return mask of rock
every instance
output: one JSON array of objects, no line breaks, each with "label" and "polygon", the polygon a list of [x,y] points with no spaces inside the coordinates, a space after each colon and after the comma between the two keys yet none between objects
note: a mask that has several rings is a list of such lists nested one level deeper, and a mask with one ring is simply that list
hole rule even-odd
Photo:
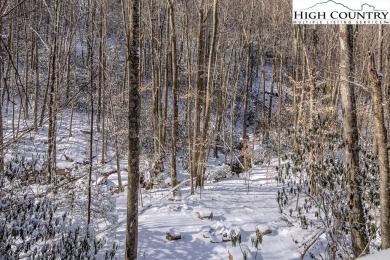
[{"label": "rock", "polygon": [[181,235],[179,231],[175,229],[171,229],[171,230],[168,231],[170,232],[166,232],[166,239],[170,241],[178,240],[181,239]]},{"label": "rock", "polygon": [[197,213],[199,219],[204,220],[204,219],[208,219],[212,220],[213,218],[213,212],[211,210],[203,208],[203,209],[196,212],[196,215]]},{"label": "rock", "polygon": [[267,225],[265,224],[261,224],[257,226],[256,229],[258,229],[261,233],[263,236],[269,234],[273,233],[272,232],[271,228]]},{"label": "rock", "polygon": [[176,205],[169,205],[169,209],[176,212],[179,211],[180,211],[181,207],[182,206]]}]

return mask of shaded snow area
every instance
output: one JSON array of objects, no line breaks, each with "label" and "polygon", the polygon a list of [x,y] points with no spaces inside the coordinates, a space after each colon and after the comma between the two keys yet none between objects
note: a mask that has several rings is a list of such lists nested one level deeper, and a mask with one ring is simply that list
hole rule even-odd
[{"label": "shaded snow area", "polygon": [[[291,226],[281,218],[276,198],[278,187],[274,180],[276,162],[272,161],[270,165],[252,169],[250,177],[248,194],[248,182],[243,178],[234,177],[215,183],[208,183],[202,191],[193,196],[189,196],[189,187],[183,187],[181,191],[182,197],[171,200],[159,201],[159,199],[167,195],[168,190],[162,190],[143,193],[143,203],[147,204],[139,217],[139,259],[229,259],[229,253],[236,259],[243,259],[243,252],[247,252],[247,259],[299,259],[302,248],[298,248],[310,233],[297,226]],[[111,242],[116,241],[119,245],[116,255],[116,259],[123,259],[124,255],[125,232],[126,224],[126,193],[117,195],[117,209],[119,213],[119,224],[117,228],[106,232],[107,240]],[[256,233],[256,227],[263,232],[270,229],[272,233],[263,236],[258,252],[252,244],[252,239]],[[182,236],[180,240],[168,241],[165,235],[171,231]],[[231,239],[231,234],[240,234],[242,242],[233,247]],[[213,217],[200,219],[200,215]]]},{"label": "shaded snow area", "polygon": [[386,249],[388,250],[384,250],[371,255],[368,255],[364,257],[358,258],[358,260],[389,260],[390,258],[390,249]]}]

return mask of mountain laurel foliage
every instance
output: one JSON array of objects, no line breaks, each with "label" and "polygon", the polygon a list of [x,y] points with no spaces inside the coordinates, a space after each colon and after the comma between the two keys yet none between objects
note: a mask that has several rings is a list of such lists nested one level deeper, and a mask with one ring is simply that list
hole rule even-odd
[{"label": "mountain laurel foliage", "polygon": [[[314,250],[307,252],[315,259],[325,257],[325,259],[347,259],[353,254],[350,233],[351,228],[360,228],[351,226],[348,216],[348,212],[352,207],[347,191],[348,179],[348,172],[345,171],[343,149],[344,143],[341,137],[337,132],[327,129],[317,127],[316,129],[310,129],[308,135],[292,131],[291,133],[297,134],[301,149],[284,157],[283,170],[283,188],[278,191],[277,198],[281,213],[288,216],[289,220],[298,222],[302,229],[313,228],[318,235],[313,237],[313,241],[309,241],[306,245],[311,244],[311,249],[320,248],[315,255]],[[379,196],[378,189],[379,185],[378,166],[376,158],[368,151],[361,149],[359,153],[360,163],[360,175],[362,186],[358,188],[362,195],[365,215],[365,230],[359,230],[369,236],[370,246],[378,250],[380,246],[376,238],[380,237],[379,221],[375,218],[378,214]],[[316,151],[315,158],[308,156],[309,151]]]},{"label": "mountain laurel foliage", "polygon": [[[6,163],[5,170],[0,176],[0,195],[1,199],[0,208],[0,254],[2,259],[19,259],[25,257],[29,259],[94,259],[97,253],[101,250],[105,243],[105,240],[99,237],[92,226],[87,226],[85,221],[81,218],[75,219],[70,213],[71,211],[62,204],[59,196],[54,192],[46,192],[40,195],[36,179],[40,174],[37,159],[29,160],[17,157],[14,157]],[[113,248],[105,253],[105,259],[111,259],[115,255],[116,245],[114,244]]]}]

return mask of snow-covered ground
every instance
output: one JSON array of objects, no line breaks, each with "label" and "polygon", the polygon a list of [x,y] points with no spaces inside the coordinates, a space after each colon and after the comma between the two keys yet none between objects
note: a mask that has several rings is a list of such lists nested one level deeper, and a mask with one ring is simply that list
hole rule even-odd
[{"label": "snow-covered ground", "polygon": [[[184,185],[180,188],[182,196],[177,200],[171,200],[169,189],[156,189],[149,191],[142,189],[142,203],[140,200],[139,233],[139,259],[228,259],[228,251],[232,254],[238,254],[247,247],[253,259],[299,259],[303,250],[302,246],[313,234],[313,230],[302,230],[299,224],[293,225],[282,219],[277,202],[277,191],[281,188],[275,181],[277,160],[273,160],[268,164],[251,169],[249,184],[249,193],[247,182],[244,176],[227,178],[215,183],[207,183],[204,189],[197,191],[196,195],[190,196],[190,188]],[[58,115],[57,146],[57,169],[71,169],[88,161],[89,153],[89,146],[88,121],[85,114],[79,113],[74,113],[72,136],[69,136],[70,112],[67,108]],[[116,201],[116,212],[118,219],[117,224],[107,223],[101,220],[94,222],[98,235],[106,238],[106,249],[110,249],[114,242],[119,245],[115,258],[123,260],[125,249],[126,208],[127,193],[114,194]],[[21,138],[14,144],[7,149],[7,160],[13,152],[28,159],[38,155],[47,155],[47,124],[35,132],[30,132]],[[101,146],[100,134],[96,134],[94,145],[94,171],[93,178],[97,181],[99,174],[113,172],[108,178],[112,183],[117,184],[117,179],[114,150],[109,147],[105,164],[100,163]],[[251,238],[255,235],[257,227],[263,232],[270,228],[271,233],[264,236],[258,250],[252,245]],[[229,239],[232,230],[241,233],[241,243],[234,247]],[[121,159],[121,173],[123,185],[127,184],[126,159],[124,155]],[[6,140],[11,139],[11,118],[5,113]],[[165,233],[173,231],[181,235],[181,239],[176,241],[168,241]],[[213,218],[202,220],[198,218],[197,212],[202,215],[208,215],[212,212]],[[21,123],[20,132],[27,128],[31,124],[31,120]],[[179,169],[179,181],[189,178]],[[103,259],[105,250],[101,250],[97,259]],[[92,198],[94,204],[99,203],[96,197]],[[216,165],[220,163],[211,161],[209,165]]]},{"label": "snow-covered ground", "polygon": [[[240,230],[242,241],[236,248],[244,248],[245,244],[251,252],[252,259],[276,259],[299,259],[301,250],[300,246],[307,238],[311,231],[304,231],[298,226],[290,226],[281,217],[276,199],[278,186],[274,180],[276,161],[271,161],[271,164],[252,169],[249,184],[249,193],[247,183],[244,178],[233,177],[216,183],[208,183],[202,191],[193,196],[189,196],[189,187],[181,188],[182,197],[174,200],[168,200],[169,190],[161,190],[143,193],[143,202],[146,206],[139,217],[139,259],[228,259],[228,250],[232,251],[232,241],[222,242],[229,239],[231,230]],[[117,195],[117,206],[119,217],[119,224],[116,229],[112,229],[105,233],[110,244],[115,241],[120,245],[115,258],[123,260],[124,254],[126,215],[126,193]],[[256,233],[256,226],[263,232],[267,229],[271,229],[272,233],[265,235],[256,256],[256,248],[252,246],[251,237]],[[165,234],[172,229],[181,234],[181,239],[176,241],[168,241]],[[196,212],[207,216],[212,212],[213,218],[201,220]],[[223,237],[224,232],[229,236]],[[167,198],[160,201],[163,196]]]},{"label": "snow-covered ground", "polygon": [[[291,219],[286,220],[286,215],[280,214],[277,198],[277,193],[281,186],[275,182],[277,160],[269,162],[251,169],[248,182],[245,175],[223,179],[215,183],[206,183],[205,188],[191,196],[189,187],[184,184],[181,188],[181,197],[170,200],[171,196],[169,189],[141,190],[142,199],[140,203],[139,228],[139,259],[228,259],[229,253],[236,255],[249,250],[247,259],[300,259],[306,243],[315,236],[316,230],[312,228],[302,229],[301,225]],[[82,165],[89,158],[89,146],[88,121],[85,114],[74,113],[72,136],[69,136],[70,112],[67,108],[58,115],[57,148],[57,169],[72,169],[77,165]],[[118,219],[117,224],[98,222],[97,234],[106,238],[106,249],[110,248],[114,242],[119,246],[114,259],[123,259],[125,250],[126,208],[127,193],[114,194],[116,201],[116,212]],[[36,132],[30,131],[6,150],[6,160],[10,158],[13,153],[26,158],[31,158],[38,155],[47,155],[47,124]],[[113,184],[117,184],[117,179],[114,150],[109,147],[105,164],[101,164],[101,135],[96,133],[94,145],[94,181],[103,173],[112,173],[108,178]],[[5,142],[12,140],[11,115],[4,113]],[[262,232],[270,230],[263,238],[258,250],[251,244],[257,228]],[[121,173],[123,185],[127,185],[126,159],[124,155],[121,159]],[[233,231],[241,234],[241,243],[233,247],[229,236]],[[362,259],[390,259],[387,251]],[[169,241],[165,238],[167,233],[181,235],[181,240]],[[20,133],[27,129],[31,124],[31,120],[21,122]],[[179,181],[189,177],[179,169]],[[201,220],[198,215],[207,216],[212,214],[212,218]],[[97,258],[102,259],[105,253],[102,249]],[[307,253],[304,259],[312,259]],[[261,147],[255,151],[262,151]]]},{"label": "snow-covered ground", "polygon": [[380,251],[374,254],[365,256],[365,257],[360,258],[357,260],[389,260],[390,258],[390,249],[385,250],[381,251]]}]

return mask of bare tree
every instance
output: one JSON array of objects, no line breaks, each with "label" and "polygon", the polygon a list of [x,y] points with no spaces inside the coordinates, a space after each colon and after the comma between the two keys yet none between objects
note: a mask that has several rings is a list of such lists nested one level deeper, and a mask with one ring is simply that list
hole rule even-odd
[{"label": "bare tree", "polygon": [[201,177],[202,176],[198,175],[199,169],[199,163],[201,144],[200,128],[201,114],[202,98],[204,91],[204,72],[205,64],[204,31],[204,0],[200,0],[198,11],[198,30],[197,47],[196,82],[195,98],[194,111],[194,122],[193,145],[193,151],[191,173],[194,179],[196,176],[196,187],[201,186]]},{"label": "bare tree", "polygon": [[[3,43],[2,37],[3,31],[3,19],[0,15],[0,41],[1,39],[0,46],[0,172],[4,172],[4,155],[3,142],[4,138],[3,127],[3,117],[2,113],[3,109],[3,102],[4,82],[3,77],[5,70],[4,66],[5,66],[4,62],[4,58]],[[0,13],[2,13],[2,10],[6,8],[7,4],[8,1],[4,1],[4,2],[0,7]]]},{"label": "bare tree", "polygon": [[128,108],[128,175],[127,198],[127,217],[126,240],[125,259],[137,259],[138,231],[138,201],[139,179],[139,163],[140,147],[139,138],[140,116],[140,95],[138,87],[139,81],[139,56],[138,52],[139,46],[139,20],[140,0],[129,0],[128,2],[122,1],[122,7],[125,14],[124,19],[124,25],[126,36],[127,64],[127,81],[129,93]]},{"label": "bare tree", "polygon": [[53,25],[51,35],[50,60],[50,74],[51,72],[50,80],[48,76],[48,83],[47,91],[50,84],[49,110],[49,118],[48,141],[48,172],[49,182],[51,182],[56,169],[56,147],[55,143],[56,135],[56,112],[55,108],[56,104],[56,89],[57,73],[58,47],[59,49],[58,36],[59,17],[60,5],[58,1],[59,0],[55,0],[53,8]]},{"label": "bare tree", "polygon": [[373,102],[373,110],[376,134],[377,148],[378,152],[380,179],[380,203],[381,235],[382,249],[386,249],[390,247],[390,190],[389,163],[387,146],[388,142],[387,137],[387,131],[385,126],[384,117],[383,100],[382,95],[381,80],[376,69],[374,54],[370,52],[369,57],[369,71],[371,83],[371,94]]},{"label": "bare tree", "polygon": [[93,58],[94,52],[94,46],[93,42],[94,38],[94,30],[93,26],[94,26],[93,22],[94,18],[94,5],[93,0],[89,0],[88,3],[89,12],[88,15],[88,34],[87,38],[88,56],[89,80],[89,89],[90,115],[90,122],[89,158],[88,183],[88,194],[87,217],[87,224],[89,225],[91,222],[91,212],[92,196],[91,192],[92,188],[92,182],[93,160],[93,139],[94,123],[93,125],[94,119],[94,107],[93,90],[94,78],[93,74],[94,66]]},{"label": "bare tree", "polygon": [[206,167],[208,157],[209,137],[209,129],[211,112],[212,92],[213,84],[214,64],[216,55],[217,37],[218,16],[217,12],[218,8],[218,0],[214,0],[213,7],[213,28],[211,42],[211,47],[209,52],[208,71],[207,75],[206,94],[204,117],[204,122],[202,139],[200,156],[199,160],[197,178],[200,179],[200,187],[204,187],[204,174]]},{"label": "bare tree", "polygon": [[171,186],[174,187],[177,185],[176,160],[176,146],[177,142],[178,120],[178,70],[176,48],[177,48],[176,43],[175,13],[172,1],[168,0],[169,19],[170,29],[171,57],[172,86],[172,120],[171,145],[170,159],[171,167]]},{"label": "bare tree", "polygon": [[349,199],[348,203],[350,206],[349,216],[352,241],[354,255],[357,257],[366,253],[368,240],[366,236],[364,214],[361,196],[362,196],[359,173],[359,157],[358,153],[359,149],[356,110],[356,105],[352,75],[353,67],[353,29],[352,25],[340,25],[339,40],[340,38],[340,90],[343,115],[343,134],[345,149],[345,171],[349,174],[348,178],[349,182],[348,189]]}]

